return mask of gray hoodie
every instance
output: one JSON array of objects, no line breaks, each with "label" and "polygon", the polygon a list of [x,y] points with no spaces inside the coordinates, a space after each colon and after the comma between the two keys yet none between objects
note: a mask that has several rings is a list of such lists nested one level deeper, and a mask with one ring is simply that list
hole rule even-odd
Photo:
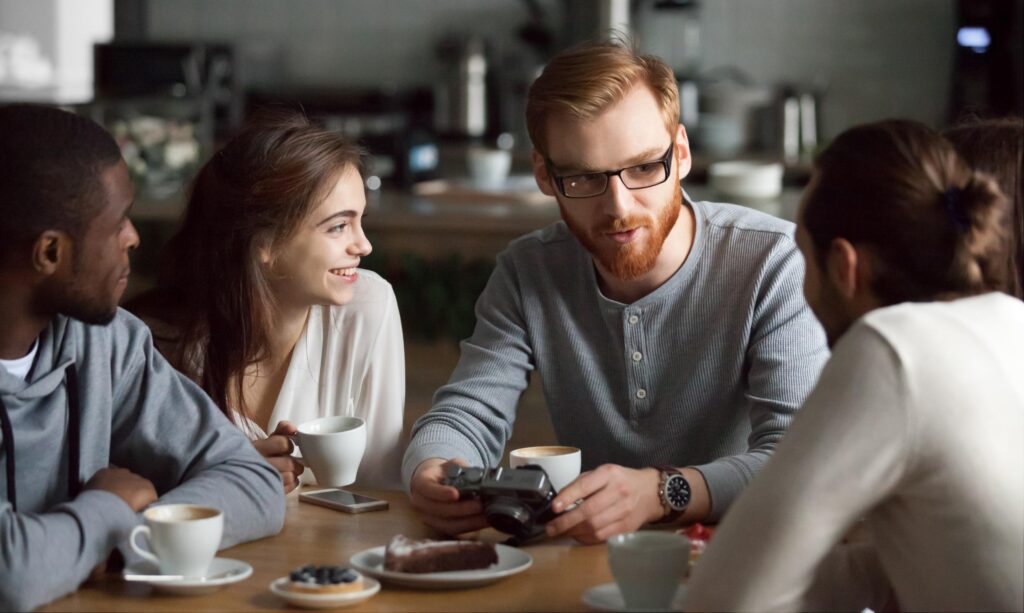
[{"label": "gray hoodie", "polygon": [[[279,532],[284,521],[285,506],[281,478],[198,387],[172,368],[153,347],[148,327],[121,309],[109,326],[92,326],[62,316],[54,319],[40,337],[36,361],[25,381],[0,368],[0,396],[11,426],[15,463],[15,510],[8,495],[8,437],[0,437],[0,609],[31,609],[75,590],[96,565],[104,561],[116,546],[131,560],[127,534],[143,519],[118,497],[102,490],[77,491],[98,470],[111,465],[126,468],[152,481],[160,498],[157,503],[196,503],[219,508],[226,515],[222,548]],[[69,486],[69,467],[74,467],[74,429],[69,390],[75,388],[79,418],[77,473]]]}]

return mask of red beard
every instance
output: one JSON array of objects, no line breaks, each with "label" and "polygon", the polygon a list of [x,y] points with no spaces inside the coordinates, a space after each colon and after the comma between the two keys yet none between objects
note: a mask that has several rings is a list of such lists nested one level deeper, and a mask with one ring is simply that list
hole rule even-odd
[{"label": "red beard", "polygon": [[[644,275],[652,269],[667,237],[677,221],[682,205],[682,190],[678,190],[671,205],[666,206],[654,217],[647,215],[634,215],[624,218],[614,219],[590,230],[586,230],[576,225],[567,214],[561,202],[559,204],[563,219],[572,232],[599,263],[615,277],[624,281],[632,281]],[[611,232],[620,232],[644,227],[646,238],[619,245],[610,242],[604,235]]]}]

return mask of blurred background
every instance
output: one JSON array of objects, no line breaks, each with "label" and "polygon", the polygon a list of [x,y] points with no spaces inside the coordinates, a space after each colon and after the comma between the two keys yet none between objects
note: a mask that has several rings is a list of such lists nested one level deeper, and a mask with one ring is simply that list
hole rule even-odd
[{"label": "blurred background", "polygon": [[[940,129],[964,117],[1022,114],[1023,0],[389,0],[0,0],[0,102],[27,101],[62,105],[100,121],[117,137],[138,189],[133,217],[143,242],[134,259],[129,297],[151,284],[161,246],[174,231],[195,169],[257,109],[268,105],[300,108],[330,129],[342,131],[369,148],[367,231],[375,252],[363,262],[394,284],[407,340],[409,423],[428,408],[432,391],[445,382],[458,356],[457,342],[473,331],[473,305],[489,274],[496,254],[513,238],[558,220],[557,205],[538,191],[529,173],[529,144],[523,118],[525,92],[548,59],[562,48],[615,31],[630,36],[642,50],[662,57],[674,70],[681,90],[680,113],[691,139],[696,166],[684,185],[692,197],[740,203],[791,219],[814,153],[838,133],[855,124],[890,117],[913,118]],[[537,445],[553,440],[537,384],[524,398],[514,440]]]}]

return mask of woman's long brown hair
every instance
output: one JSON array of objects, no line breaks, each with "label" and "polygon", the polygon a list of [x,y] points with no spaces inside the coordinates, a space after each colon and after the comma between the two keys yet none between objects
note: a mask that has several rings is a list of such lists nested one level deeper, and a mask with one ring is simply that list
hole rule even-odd
[{"label": "woman's long brown hair", "polygon": [[362,151],[339,134],[319,128],[303,115],[276,111],[260,114],[202,167],[194,181],[181,228],[169,242],[161,258],[157,292],[160,315],[174,330],[172,363],[201,386],[234,423],[245,428],[252,416],[243,399],[243,380],[246,369],[268,357],[268,331],[273,327],[274,299],[260,256],[262,250],[272,252],[291,237],[306,217],[322,202],[343,172],[351,168],[360,169]]}]

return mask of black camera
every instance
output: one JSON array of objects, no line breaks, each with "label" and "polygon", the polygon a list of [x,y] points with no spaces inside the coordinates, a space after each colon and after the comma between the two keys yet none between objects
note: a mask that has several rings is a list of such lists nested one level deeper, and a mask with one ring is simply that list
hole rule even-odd
[{"label": "black camera", "polygon": [[523,542],[544,533],[544,525],[556,516],[550,505],[557,493],[544,470],[540,466],[529,465],[516,469],[468,467],[450,465],[446,471],[444,483],[459,490],[460,499],[478,498],[482,501],[484,514],[491,526],[500,531],[512,535],[515,542]]}]

